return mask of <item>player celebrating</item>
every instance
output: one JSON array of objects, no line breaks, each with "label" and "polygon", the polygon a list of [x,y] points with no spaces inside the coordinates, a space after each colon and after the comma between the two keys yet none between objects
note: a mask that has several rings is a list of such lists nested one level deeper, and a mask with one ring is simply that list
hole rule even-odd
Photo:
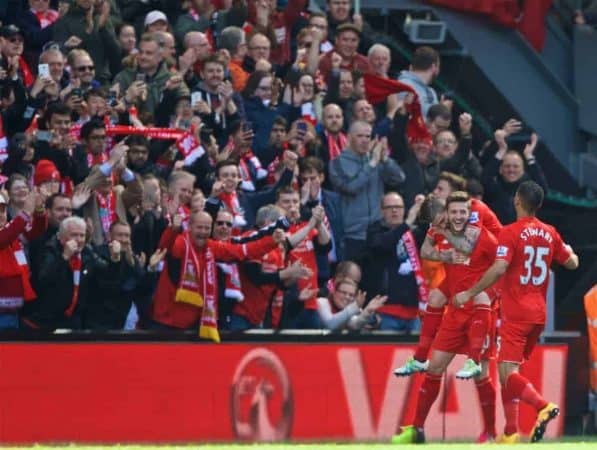
[{"label": "player celebrating", "polygon": [[[493,346],[484,346],[488,342],[492,342],[493,327],[491,323],[491,298],[487,293],[481,291],[471,297],[474,301],[456,307],[450,304],[440,326],[439,331],[433,342],[433,351],[425,379],[420,390],[414,423],[403,428],[401,434],[393,438],[393,443],[412,443],[424,442],[423,424],[439,392],[442,375],[456,354],[468,354],[470,359],[459,373],[461,378],[476,378],[483,414],[485,428],[479,439],[482,443],[495,437],[495,389],[488,375],[488,360]],[[493,262],[498,240],[485,228],[480,228],[468,223],[470,215],[470,199],[466,192],[454,192],[447,199],[447,211],[448,227],[444,229],[432,227],[427,235],[421,251],[422,257],[446,262],[446,277],[438,289],[434,289],[430,296],[437,296],[444,302],[465,286],[473,286]]]},{"label": "player celebrating", "polygon": [[[408,359],[405,364],[394,371],[396,376],[406,376],[426,370],[428,364],[427,359],[431,345],[441,323],[447,299],[431,295],[422,319],[422,324],[419,341],[414,356]],[[469,223],[487,228],[493,234],[497,237],[502,227],[500,222],[488,206],[480,200],[472,198],[470,202],[470,214]],[[441,172],[437,185],[433,192],[433,197],[444,201],[454,192],[464,190],[466,186],[466,180],[458,175],[448,172]]]},{"label": "player celebrating", "polygon": [[548,273],[552,260],[571,270],[577,269],[579,263],[578,258],[570,246],[566,245],[553,227],[538,220],[535,216],[543,201],[544,191],[536,182],[525,181],[519,187],[513,199],[518,221],[505,227],[500,234],[496,260],[483,277],[471,288],[454,296],[454,305],[462,305],[467,299],[485,290],[503,276],[501,303],[501,326],[499,330],[498,363],[506,423],[504,433],[498,440],[505,443],[519,442],[518,423],[519,400],[526,402],[538,411],[537,419],[531,434],[531,442],[540,441],[545,432],[547,424],[559,414],[558,406],[545,400],[535,389],[529,381],[519,373],[519,367],[530,355],[544,327],[546,314],[545,307],[545,297],[548,284]]}]

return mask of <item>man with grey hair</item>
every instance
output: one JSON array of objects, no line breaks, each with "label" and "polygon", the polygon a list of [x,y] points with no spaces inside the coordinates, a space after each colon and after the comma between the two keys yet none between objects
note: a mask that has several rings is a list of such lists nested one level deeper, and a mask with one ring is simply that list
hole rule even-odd
[{"label": "man with grey hair", "polygon": [[243,68],[243,62],[247,54],[247,48],[246,35],[244,30],[235,26],[230,26],[221,31],[218,41],[218,48],[227,51],[230,55],[229,68],[234,89],[238,92],[243,91],[250,73]]},{"label": "man with grey hair", "polygon": [[388,78],[390,74],[388,74],[391,63],[391,53],[390,49],[386,46],[382,44],[376,43],[370,47],[367,55],[372,73],[384,78]]},{"label": "man with grey hair", "polygon": [[39,267],[33,267],[36,284],[37,299],[29,304],[24,311],[22,323],[27,327],[34,329],[83,329],[88,302],[100,283],[118,283],[121,270],[121,246],[117,240],[109,244],[109,260],[100,258],[86,242],[87,225],[81,217],[71,216],[61,222],[56,236],[49,241],[41,251]]},{"label": "man with grey hair", "polygon": [[351,124],[348,137],[348,145],[337,158],[331,161],[329,167],[330,178],[332,184],[341,197],[342,214],[345,234],[344,241],[344,252],[345,259],[361,263],[365,257],[366,249],[366,235],[368,226],[372,223],[381,219],[381,210],[379,200],[384,192],[384,185],[394,188],[404,182],[405,178],[403,171],[393,159],[389,158],[387,140],[378,138],[372,139],[372,128],[369,123],[362,121],[356,121]]}]

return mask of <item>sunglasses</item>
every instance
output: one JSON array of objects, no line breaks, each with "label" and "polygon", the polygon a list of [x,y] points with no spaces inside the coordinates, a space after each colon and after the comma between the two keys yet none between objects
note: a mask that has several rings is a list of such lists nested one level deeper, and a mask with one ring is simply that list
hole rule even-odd
[{"label": "sunglasses", "polygon": [[226,221],[216,221],[216,225],[219,226],[223,226],[232,227],[232,222]]},{"label": "sunglasses", "polygon": [[93,65],[90,65],[86,66],[80,66],[75,69],[79,72],[90,71],[94,71],[95,67]]}]

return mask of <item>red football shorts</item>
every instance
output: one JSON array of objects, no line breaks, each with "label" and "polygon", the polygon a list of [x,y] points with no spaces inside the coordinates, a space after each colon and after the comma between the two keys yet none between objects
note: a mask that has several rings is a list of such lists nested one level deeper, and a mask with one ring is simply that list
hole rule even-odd
[{"label": "red football shorts", "polygon": [[499,330],[497,342],[498,342],[498,362],[509,362],[521,364],[529,358],[536,344],[538,339],[544,328],[544,324],[539,324],[511,322],[502,319]]},{"label": "red football shorts", "polygon": [[[469,354],[469,331],[473,316],[472,310],[465,310],[450,308],[444,316],[442,320],[440,328],[432,344],[432,349],[457,354]],[[490,326],[483,347],[480,359],[487,360],[495,356],[496,329],[497,313],[492,310]]]}]

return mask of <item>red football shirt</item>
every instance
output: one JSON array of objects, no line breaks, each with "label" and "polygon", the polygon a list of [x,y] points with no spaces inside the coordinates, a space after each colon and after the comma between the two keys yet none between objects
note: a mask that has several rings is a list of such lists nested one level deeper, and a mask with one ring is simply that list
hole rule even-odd
[{"label": "red football shirt", "polygon": [[[464,263],[452,264],[444,264],[446,276],[442,286],[448,287],[445,293],[449,295],[449,300],[451,303],[451,297],[460,292],[467,290],[475,284],[492,264],[495,258],[495,254],[497,245],[497,240],[493,234],[486,228],[482,227],[476,244],[470,256]],[[439,251],[455,249],[442,234],[437,232],[428,235],[433,239]],[[472,308],[472,301],[464,305],[468,308]]]},{"label": "red football shirt", "polygon": [[505,319],[512,322],[543,324],[545,320],[545,299],[549,278],[549,269],[553,259],[560,264],[565,263],[571,255],[555,228],[542,222],[534,217],[526,217],[518,220],[514,223],[504,227],[499,237],[496,260],[505,260],[509,265],[502,282],[502,314]]},{"label": "red football shirt", "polygon": [[480,200],[472,198],[471,203],[471,214],[469,219],[469,223],[479,226],[481,225],[490,231],[494,236],[498,236],[503,226],[495,214],[485,203]]},{"label": "red football shirt", "polygon": [[[318,235],[317,229],[313,229],[309,233],[306,238],[301,241],[294,249],[292,249],[289,255],[290,265],[297,260],[312,271],[311,277],[304,279],[298,279],[297,284],[299,292],[306,288],[318,290],[317,269],[317,261],[313,241]],[[317,292],[313,297],[305,301],[304,306],[305,309],[317,309]],[[307,222],[291,225],[289,232],[294,233],[306,226]]]}]

